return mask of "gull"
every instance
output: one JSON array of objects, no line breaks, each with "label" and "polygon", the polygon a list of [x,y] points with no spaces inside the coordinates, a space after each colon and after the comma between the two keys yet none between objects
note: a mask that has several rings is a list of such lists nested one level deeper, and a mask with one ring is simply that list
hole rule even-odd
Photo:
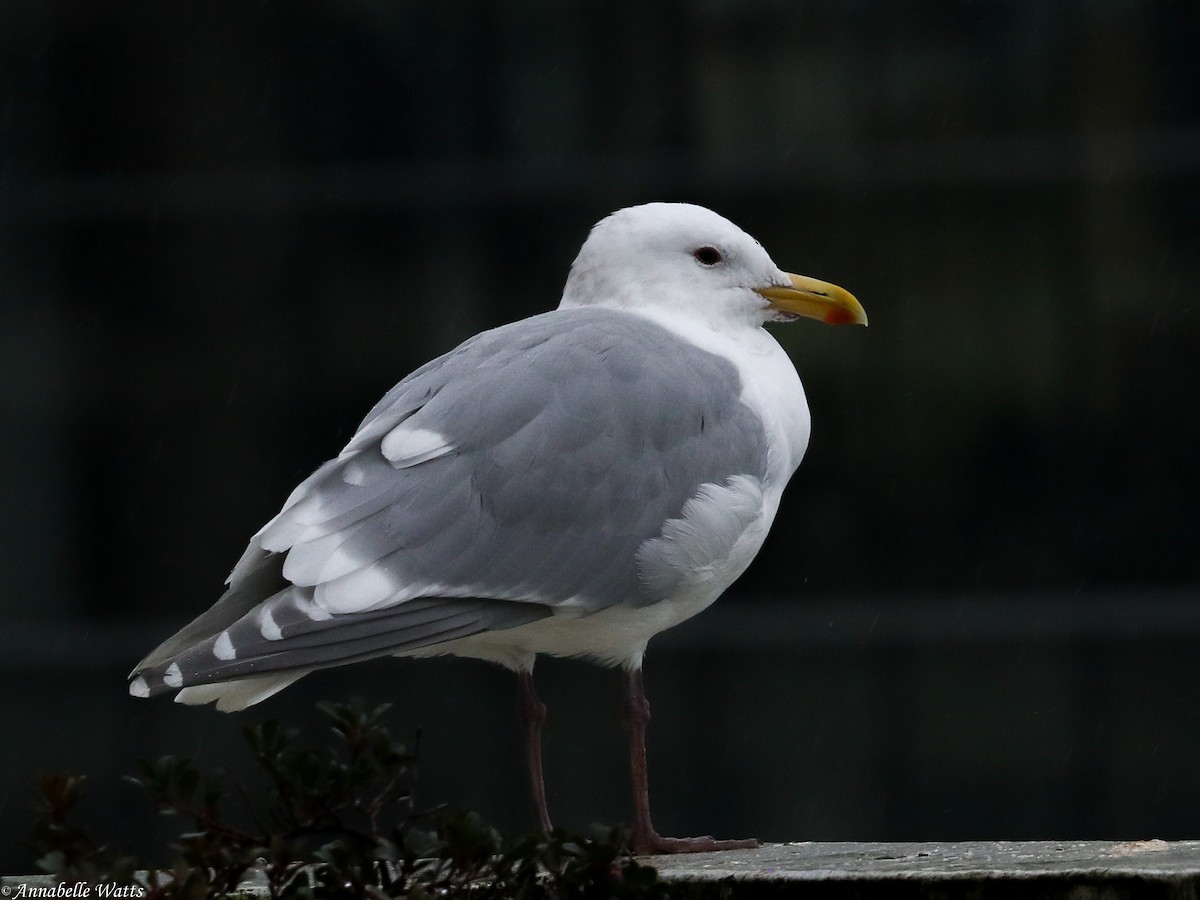
[{"label": "gull", "polygon": [[725,218],[701,206],[651,202],[614,212],[593,228],[572,264],[558,308],[475,336],[404,378],[371,410],[343,450],[293,490],[280,512],[252,537],[217,603],[149,654],[131,673],[130,694],[145,697],[176,691],[175,701],[233,711],[257,704],[314,670],[385,656],[415,657],[450,654],[495,662],[516,672],[526,759],[539,825],[551,830],[542,772],[541,733],[547,710],[535,693],[532,671],[538,654],[583,658],[622,669],[634,802],[630,847],[637,854],[757,847],[757,841],[661,837],[651,823],[645,743],[649,711],[641,668],[649,639],[709,607],[749,565],[762,545],[789,479],[805,454],[811,428],[806,398],[794,365],[763,324],[810,317],[832,324],[867,323],[861,304],[841,287],[782,271],[758,242]]}]

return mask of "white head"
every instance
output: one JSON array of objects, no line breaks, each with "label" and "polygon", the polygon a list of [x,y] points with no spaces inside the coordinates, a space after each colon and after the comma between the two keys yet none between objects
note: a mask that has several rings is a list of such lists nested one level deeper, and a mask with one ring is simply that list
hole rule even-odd
[{"label": "white head", "polygon": [[679,203],[651,203],[617,211],[594,226],[570,270],[560,308],[596,305],[640,311],[687,314],[716,328],[757,327],[768,321],[787,321],[803,314],[834,323],[848,322],[867,323],[862,307],[848,292],[826,283],[784,272],[772,260],[760,243],[728,220],[703,207]]}]

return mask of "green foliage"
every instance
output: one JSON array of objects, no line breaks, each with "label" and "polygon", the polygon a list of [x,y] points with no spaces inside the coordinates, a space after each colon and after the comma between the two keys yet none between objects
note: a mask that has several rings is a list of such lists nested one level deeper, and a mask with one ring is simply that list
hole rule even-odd
[{"label": "green foliage", "polygon": [[296,732],[271,721],[244,730],[251,753],[269,788],[266,810],[250,810],[253,827],[233,823],[225,806],[232,787],[243,801],[247,793],[219,771],[203,772],[190,760],[170,756],[140,763],[140,775],[128,779],[148,792],[160,814],[180,817],[188,824],[172,846],[174,857],[168,868],[148,868],[139,876],[137,860],[96,843],[67,820],[81,796],[84,778],[58,775],[43,780],[34,837],[41,855],[37,865],[64,881],[143,886],[146,897],[197,899],[228,896],[252,875],[269,897],[292,900],[340,897],[409,898],[467,895],[473,898],[547,898],[656,898],[669,896],[656,871],[629,856],[622,831],[596,826],[584,837],[560,830],[507,838],[472,813],[438,817],[414,811],[410,790],[415,757],[392,739],[382,721],[387,705],[368,710],[356,703],[318,705],[330,722],[334,738],[328,746],[299,746]]}]

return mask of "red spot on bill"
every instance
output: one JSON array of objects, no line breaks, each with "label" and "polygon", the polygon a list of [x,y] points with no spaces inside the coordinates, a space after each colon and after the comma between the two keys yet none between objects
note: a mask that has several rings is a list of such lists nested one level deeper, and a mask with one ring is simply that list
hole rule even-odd
[{"label": "red spot on bill", "polygon": [[854,315],[849,311],[839,307],[831,307],[825,315],[824,320],[827,324],[836,325],[847,324],[851,324],[856,321]]}]

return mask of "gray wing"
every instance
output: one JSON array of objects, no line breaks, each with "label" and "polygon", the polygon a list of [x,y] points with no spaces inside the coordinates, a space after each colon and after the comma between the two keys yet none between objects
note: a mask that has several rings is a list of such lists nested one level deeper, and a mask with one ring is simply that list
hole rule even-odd
[{"label": "gray wing", "polygon": [[228,592],[216,605],[147,657],[133,674],[145,678],[151,693],[254,674],[341,664],[534,621],[566,603],[589,613],[622,602],[643,606],[666,598],[671,580],[640,571],[638,552],[706,485],[721,485],[736,476],[765,477],[767,450],[762,424],[740,399],[741,383],[732,363],[684,342],[656,324],[615,310],[559,310],[481,334],[402,380],[370,413],[339,457],[324,465],[294,491],[279,515],[258,532],[230,577]]}]

